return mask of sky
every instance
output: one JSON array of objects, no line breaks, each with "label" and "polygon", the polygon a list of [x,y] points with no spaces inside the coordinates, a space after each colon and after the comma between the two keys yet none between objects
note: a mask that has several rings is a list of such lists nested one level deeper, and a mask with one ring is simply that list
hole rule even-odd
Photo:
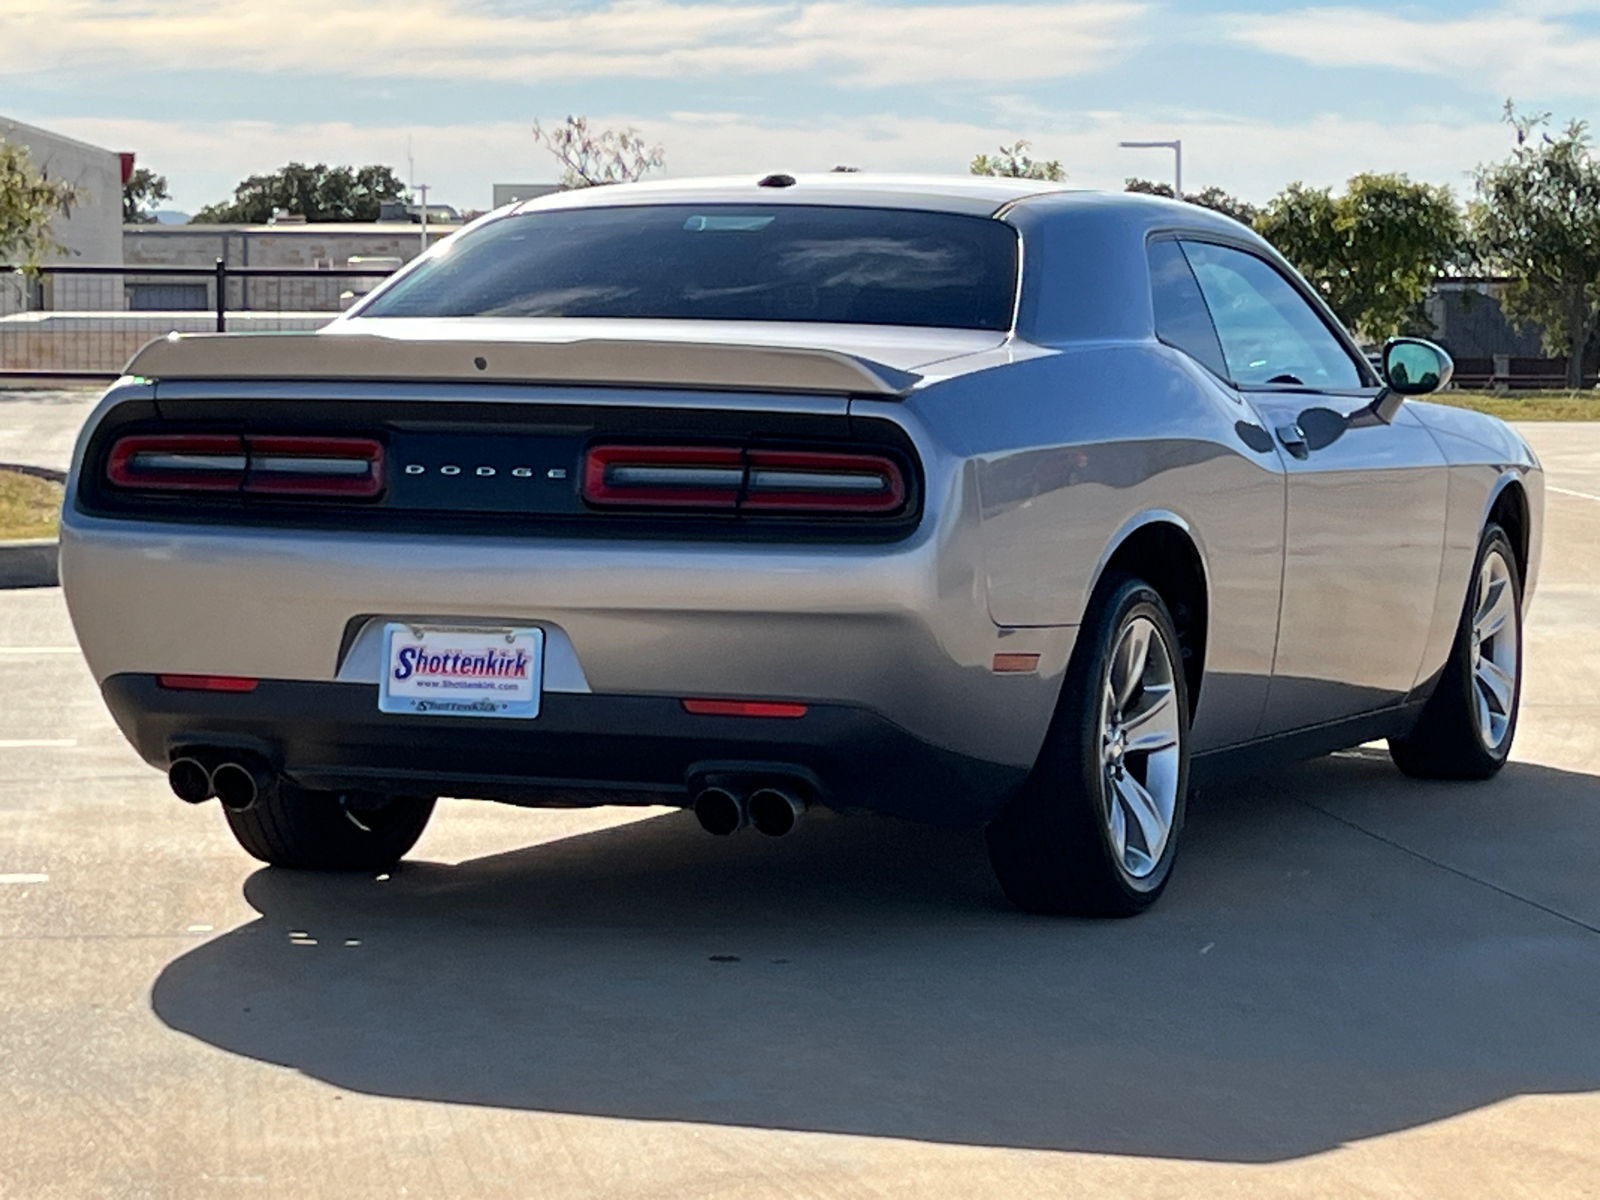
[{"label": "sky", "polygon": [[973,155],[1025,137],[1035,156],[1061,160],[1073,183],[1118,188],[1130,174],[1170,180],[1171,152],[1118,149],[1119,140],[1183,139],[1186,191],[1214,184],[1259,203],[1292,181],[1335,186],[1359,170],[1397,170],[1468,193],[1473,165],[1505,156],[1513,139],[1500,118],[1505,100],[1566,119],[1600,116],[1600,0],[1460,0],[1403,5],[1181,0],[1058,0],[1054,3],[955,0],[359,0],[0,0],[0,114],[124,152],[168,178],[178,210],[226,199],[239,179],[293,161],[392,165],[403,178],[431,185],[430,200],[486,209],[493,183],[553,181],[558,167],[532,137],[531,124],[583,113],[601,127],[632,127],[665,149],[666,176],[825,170],[839,164],[880,171],[962,172]]}]

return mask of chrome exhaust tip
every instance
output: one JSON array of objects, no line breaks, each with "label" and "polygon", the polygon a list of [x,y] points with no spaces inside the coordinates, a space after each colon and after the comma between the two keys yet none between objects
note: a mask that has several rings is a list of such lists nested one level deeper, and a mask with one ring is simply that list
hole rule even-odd
[{"label": "chrome exhaust tip", "polygon": [[807,808],[805,801],[791,791],[777,787],[763,787],[750,794],[747,806],[749,821],[759,832],[770,837],[781,837],[793,832]]},{"label": "chrome exhaust tip", "polygon": [[693,808],[696,817],[703,829],[716,836],[727,836],[736,832],[746,824],[747,816],[745,807],[739,796],[725,788],[714,786],[704,788],[696,795]]},{"label": "chrome exhaust tip", "polygon": [[169,766],[167,777],[170,788],[178,798],[190,804],[199,804],[211,798],[213,791],[210,771],[197,759],[185,756],[174,759]]},{"label": "chrome exhaust tip", "polygon": [[806,810],[806,801],[784,787],[761,787],[750,794],[750,823],[768,837],[782,837],[793,832]]},{"label": "chrome exhaust tip", "polygon": [[272,773],[262,764],[228,761],[216,766],[211,775],[211,787],[223,806],[231,812],[246,812],[273,783]]}]

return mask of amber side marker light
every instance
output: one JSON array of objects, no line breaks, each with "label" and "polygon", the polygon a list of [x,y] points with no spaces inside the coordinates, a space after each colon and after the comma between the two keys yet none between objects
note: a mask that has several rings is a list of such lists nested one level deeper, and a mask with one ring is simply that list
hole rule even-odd
[{"label": "amber side marker light", "polygon": [[806,704],[793,702],[710,699],[683,699],[681,703],[686,712],[696,715],[781,718],[801,718],[809,711]]},{"label": "amber side marker light", "polygon": [[186,690],[241,693],[255,690],[259,682],[257,678],[226,676],[175,674],[162,674],[157,676],[160,687],[171,690]]},{"label": "amber side marker light", "polygon": [[1035,653],[998,653],[993,656],[992,671],[997,674],[1031,674],[1037,671],[1040,655]]}]

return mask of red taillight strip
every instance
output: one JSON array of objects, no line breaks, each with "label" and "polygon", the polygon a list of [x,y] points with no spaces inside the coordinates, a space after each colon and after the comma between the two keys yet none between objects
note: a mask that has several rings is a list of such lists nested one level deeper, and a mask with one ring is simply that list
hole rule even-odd
[{"label": "red taillight strip", "polygon": [[806,704],[795,702],[738,700],[724,699],[684,699],[680,702],[686,711],[695,715],[779,718],[798,718],[806,715],[808,708]]},{"label": "red taillight strip", "polygon": [[894,460],[881,454],[754,449],[746,451],[725,447],[604,445],[591,448],[585,458],[583,498],[598,506],[689,507],[786,512],[824,511],[843,514],[886,515],[901,509],[907,499],[904,472]]},{"label": "red taillight strip", "polygon": [[591,449],[585,459],[583,490],[585,498],[595,504],[736,508],[743,481],[742,451],[733,447],[598,446]]},{"label": "red taillight strip", "polygon": [[251,436],[245,438],[249,453],[249,471],[243,489],[248,493],[371,497],[381,492],[383,484],[383,446],[374,439],[301,436]]},{"label": "red taillight strip", "polygon": [[899,466],[887,457],[869,454],[758,450],[748,451],[750,474],[744,508],[793,511],[820,510],[876,514],[894,512],[905,501],[905,484]]},{"label": "red taillight strip", "polygon": [[106,477],[115,486],[143,490],[232,492],[368,498],[380,493],[383,486],[383,445],[374,439],[347,437],[231,435],[221,434],[152,434],[124,436],[115,443],[107,460]]},{"label": "red taillight strip", "polygon": [[175,674],[162,674],[157,677],[159,685],[166,689],[241,693],[255,690],[259,682],[257,678],[226,676]]},{"label": "red taillight strip", "polygon": [[237,491],[242,486],[247,461],[242,437],[233,435],[194,434],[190,435],[134,435],[121,438],[115,444],[107,462],[107,479],[120,487],[169,490]]}]

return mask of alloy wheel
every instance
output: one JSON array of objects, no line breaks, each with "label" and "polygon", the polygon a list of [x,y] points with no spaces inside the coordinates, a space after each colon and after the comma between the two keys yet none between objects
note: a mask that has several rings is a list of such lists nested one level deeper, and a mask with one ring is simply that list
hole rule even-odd
[{"label": "alloy wheel", "polygon": [[1177,804],[1183,733],[1175,684],[1173,654],[1155,624],[1147,617],[1135,615],[1121,629],[1108,664],[1101,706],[1103,811],[1109,841],[1117,866],[1134,885],[1154,874],[1171,837]]},{"label": "alloy wheel", "polygon": [[1510,735],[1516,700],[1520,650],[1519,628],[1516,619],[1516,596],[1510,568],[1501,551],[1493,549],[1485,556],[1478,574],[1471,634],[1471,673],[1478,735],[1487,749],[1497,752]]}]

